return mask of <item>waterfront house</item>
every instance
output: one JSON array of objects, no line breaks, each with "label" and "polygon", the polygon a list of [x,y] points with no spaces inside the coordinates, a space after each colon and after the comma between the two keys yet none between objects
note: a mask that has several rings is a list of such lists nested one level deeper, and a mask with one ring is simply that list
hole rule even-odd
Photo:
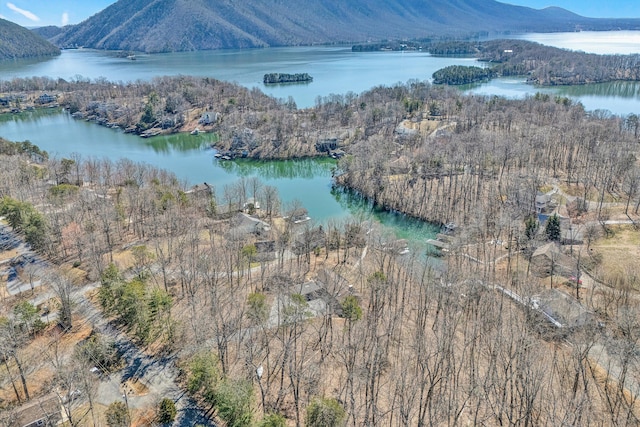
[{"label": "waterfront house", "polygon": [[243,235],[264,235],[271,231],[271,225],[244,212],[240,212],[231,219],[231,230]]},{"label": "waterfront house", "polygon": [[196,197],[213,197],[213,187],[207,183],[203,182],[195,185],[185,192],[186,195]]},{"label": "waterfront house", "polygon": [[335,149],[337,150],[333,150],[329,153],[330,157],[334,158],[335,159],[339,159],[345,156],[346,153],[343,150],[339,149]]},{"label": "waterfront house", "polygon": [[295,224],[299,224],[310,220],[311,219],[308,215],[308,213],[307,209],[303,208],[298,208],[291,212],[289,216],[285,217],[285,219],[288,219]]},{"label": "waterfront house", "polygon": [[328,153],[338,148],[338,142],[337,138],[325,138],[327,139],[322,139],[317,141],[315,145],[316,150],[319,152],[324,152]]},{"label": "waterfront house", "polygon": [[535,203],[536,213],[540,214],[545,212],[549,209],[549,205],[551,201],[551,196],[548,192],[547,194],[538,193],[535,199]]},{"label": "waterfront house", "polygon": [[244,202],[242,210],[245,211],[250,214],[252,213],[251,211],[259,210],[261,208],[260,205],[259,201],[252,197],[250,197]]},{"label": "waterfront house", "polygon": [[40,104],[46,104],[54,102],[57,100],[56,96],[50,95],[45,93],[41,95],[40,95],[37,100],[36,102]]},{"label": "waterfront house", "polygon": [[217,122],[219,117],[218,113],[212,112],[207,112],[203,113],[198,122],[199,124],[204,125],[210,125]]}]

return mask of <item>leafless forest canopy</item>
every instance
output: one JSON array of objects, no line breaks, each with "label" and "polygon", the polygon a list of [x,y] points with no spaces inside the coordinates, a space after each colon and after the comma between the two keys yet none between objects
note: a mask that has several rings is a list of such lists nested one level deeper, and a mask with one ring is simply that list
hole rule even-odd
[{"label": "leafless forest canopy", "polygon": [[[33,79],[2,82],[2,92],[57,91],[64,106],[86,118],[131,126],[174,120],[190,123],[207,112],[220,114],[208,129],[219,133],[222,147],[248,149],[254,157],[272,158],[321,155],[318,142],[334,141],[346,154],[339,162],[338,184],[358,192],[382,206],[437,223],[457,223],[459,230],[441,270],[426,266],[420,256],[403,256],[393,249],[394,239],[357,220],[318,225],[293,221],[301,206],[282,206],[274,188],[247,178],[220,191],[217,199],[206,192],[194,192],[171,173],[133,162],[75,158],[44,158],[34,150],[5,149],[0,177],[3,213],[12,227],[28,238],[58,273],[47,278],[60,307],[60,321],[70,334],[87,323],[83,318],[95,306],[138,347],[156,356],[174,355],[181,373],[177,380],[209,413],[234,426],[261,425],[263,415],[273,413],[285,416],[289,425],[387,425],[398,426],[457,425],[637,425],[639,315],[637,301],[638,272],[632,269],[622,278],[593,273],[599,269],[587,246],[571,246],[578,270],[590,268],[599,285],[577,297],[580,304],[597,319],[559,330],[509,295],[532,296],[549,286],[528,267],[532,251],[546,238],[529,227],[539,190],[557,187],[576,194],[577,209],[589,210],[599,231],[616,203],[631,219],[639,210],[638,116],[617,117],[601,111],[588,112],[568,99],[539,95],[523,100],[473,96],[419,82],[373,89],[361,95],[332,95],[303,110],[233,85],[206,79],[178,77],[126,84]],[[81,389],[87,398],[65,402],[71,425],[90,425],[103,417],[93,379],[86,377],[96,357],[61,350],[65,335],[37,332],[19,297],[4,296],[0,326],[3,400],[18,402],[52,389]],[[233,218],[243,210],[261,218],[248,232]],[[30,376],[43,370],[51,373],[44,385]],[[322,424],[318,413],[330,413],[332,423]]]}]

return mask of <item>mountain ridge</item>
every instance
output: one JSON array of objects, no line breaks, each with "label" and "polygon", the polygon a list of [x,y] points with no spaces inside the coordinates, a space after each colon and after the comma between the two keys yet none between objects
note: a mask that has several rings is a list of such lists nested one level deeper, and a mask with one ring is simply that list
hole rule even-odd
[{"label": "mountain ridge", "polygon": [[48,56],[52,56],[60,54],[60,49],[52,44],[44,38],[37,34],[12,22],[0,18],[0,60],[8,60]]},{"label": "mountain ridge", "polygon": [[460,37],[476,33],[571,31],[589,29],[600,30],[621,28],[640,29],[640,19],[604,19],[586,18],[560,8],[552,7],[539,10],[502,3],[492,0],[394,0],[382,1],[352,0],[348,3],[337,0],[299,0],[295,2],[280,0],[249,0],[241,2],[230,0],[120,0],[81,23],[65,29],[50,39],[61,47],[81,46],[100,49],[162,52],[257,47],[324,44],[373,40],[430,37],[438,35]]}]

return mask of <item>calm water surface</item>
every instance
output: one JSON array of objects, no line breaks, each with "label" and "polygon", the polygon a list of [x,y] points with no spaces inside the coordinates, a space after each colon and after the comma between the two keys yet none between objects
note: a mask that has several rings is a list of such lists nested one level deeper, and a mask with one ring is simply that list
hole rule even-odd
[{"label": "calm water surface", "polygon": [[214,185],[218,191],[242,177],[258,176],[265,184],[277,186],[285,203],[298,199],[318,218],[327,218],[342,215],[344,210],[331,195],[331,173],[336,161],[325,159],[312,161],[236,162],[220,161],[214,158],[214,150],[208,147],[216,140],[214,134],[201,134],[197,136],[182,134],[144,139],[137,136],[71,118],[69,114],[57,111],[46,111],[0,116],[0,135],[11,140],[28,140],[55,156],[61,157],[76,153],[83,157],[106,158],[114,160],[125,158],[138,162],[142,162],[174,172],[180,179],[184,179],[190,184],[206,182]]},{"label": "calm water surface", "polygon": [[551,95],[567,96],[578,102],[582,103],[587,111],[600,110],[607,110],[613,114],[625,116],[631,113],[640,114],[640,82],[614,82],[584,85],[552,87],[546,87],[527,84],[524,78],[516,77],[494,79],[488,83],[465,85],[462,89],[469,93],[483,95],[496,95],[514,99],[518,99],[524,96],[531,96],[538,92],[547,93]]},{"label": "calm water surface", "polygon": [[[42,60],[27,60],[0,63],[0,78],[7,79],[16,77],[45,76],[56,78],[72,79],[80,76],[93,79],[101,77],[114,81],[148,80],[161,75],[186,75],[207,76],[223,80],[236,82],[248,88],[257,88],[270,95],[284,99],[292,97],[300,108],[313,106],[318,96],[351,92],[359,93],[378,85],[391,85],[413,79],[430,80],[434,71],[449,65],[472,65],[477,63],[474,59],[434,57],[424,52],[352,52],[349,46],[339,47],[299,47],[193,52],[148,55],[138,54],[135,61],[119,57],[113,52],[81,49],[64,51],[59,57]],[[601,85],[585,85],[577,88],[539,88],[525,83],[524,79],[497,79],[488,83],[465,89],[473,93],[520,98],[540,91],[569,96],[583,103],[588,110],[603,109],[622,115],[640,112],[640,96],[637,90],[603,91]],[[559,47],[598,53],[624,54],[640,52],[640,31],[615,31],[516,35],[511,37],[535,41]],[[266,86],[261,83],[263,75],[269,72],[297,73],[306,71],[314,77],[314,82],[303,84]]]},{"label": "calm water surface", "polygon": [[[469,58],[438,58],[422,52],[385,52],[355,53],[348,47],[295,47],[287,48],[214,51],[148,55],[137,55],[135,62],[109,52],[86,50],[64,51],[59,57],[36,61],[0,62],[0,79],[35,76],[70,79],[81,77],[95,79],[101,77],[114,81],[148,80],[161,75],[187,75],[206,76],[238,83],[250,88],[258,88],[266,93],[279,98],[293,97],[299,107],[313,106],[318,96],[351,92],[358,93],[378,85],[391,85],[413,79],[429,80],[433,72],[448,65],[471,65],[477,62]],[[13,140],[29,140],[55,155],[62,156],[78,153],[85,157],[103,157],[115,160],[124,157],[170,170],[189,183],[207,182],[215,185],[218,190],[242,177],[258,176],[266,184],[276,186],[284,202],[300,201],[317,222],[345,218],[351,215],[370,216],[389,227],[397,236],[419,242],[434,235],[435,229],[430,225],[395,214],[376,211],[357,197],[332,189],[331,175],[335,165],[331,160],[314,160],[275,162],[219,162],[213,158],[213,151],[208,148],[214,135],[189,136],[183,135],[145,139],[70,118],[67,114],[50,111],[0,117],[0,136]],[[640,83],[613,83],[556,88],[539,88],[525,84],[524,79],[497,79],[488,83],[462,88],[466,92],[520,98],[541,91],[570,97],[583,103],[588,110],[608,110],[615,114],[640,113]],[[585,33],[529,34],[516,37],[560,47],[599,53],[636,53],[640,44],[640,32]],[[266,72],[309,73],[315,78],[311,84],[265,86],[260,82]]]},{"label": "calm water surface", "polygon": [[[237,83],[250,88],[256,87],[269,95],[285,99],[292,95],[299,108],[314,106],[317,97],[350,92],[360,93],[377,85],[390,85],[412,79],[425,80],[430,79],[434,71],[449,65],[472,65],[476,60],[469,58],[438,58],[422,52],[352,52],[350,47],[289,47],[280,48],[208,51],[145,55],[137,55],[135,61],[117,57],[114,53],[94,50],[64,50],[60,56],[42,61],[18,61],[0,64],[0,76],[4,79],[19,77],[42,76],[70,79],[80,76],[93,79],[104,77],[111,81],[122,81],[149,80],[156,76],[169,75],[185,75],[206,76]],[[315,79],[310,84],[266,85],[262,83],[263,75],[269,72],[292,73],[308,72]]]},{"label": "calm water surface", "polygon": [[[378,85],[391,85],[412,80],[430,80],[434,71],[449,65],[472,65],[478,63],[472,58],[449,58],[435,57],[423,52],[352,52],[350,47],[298,47],[190,52],[148,55],[138,54],[135,61],[119,57],[114,52],[81,49],[63,51],[61,56],[44,60],[25,60],[0,63],[0,79],[7,80],[16,77],[47,76],[53,78],[73,79],[80,77],[92,79],[103,78],[118,82],[145,80],[164,75],[185,75],[206,76],[237,83],[249,88],[257,88],[272,96],[283,99],[292,97],[300,108],[313,107],[318,97],[332,94],[359,93]],[[602,91],[602,85],[586,85],[570,88],[541,88],[526,84],[524,78],[516,79],[506,78],[463,89],[471,93],[519,98],[541,91],[570,97],[584,104],[588,110],[600,109],[621,115],[640,112],[639,83],[630,83],[625,90],[617,90],[616,84],[609,84],[613,91]],[[615,31],[516,35],[512,37],[541,42],[554,46],[599,53],[629,53],[639,51],[640,31]],[[307,72],[314,77],[313,82],[305,84],[275,85],[264,86],[261,79],[267,72],[297,73]]]},{"label": "calm water surface", "polygon": [[[640,82],[616,82],[575,86],[545,87],[533,86],[526,83],[524,78],[500,78],[481,85],[472,85],[464,87],[465,92],[486,95],[496,95],[511,98],[520,98],[540,92],[569,97],[582,103],[587,110],[607,110],[614,114],[621,115],[636,114],[640,113]],[[633,54],[640,53],[640,31],[612,31],[604,32],[534,33],[509,36],[515,39],[522,39],[560,48],[599,54]]]},{"label": "calm water surface", "polygon": [[534,41],[542,44],[560,48],[591,53],[602,54],[636,54],[640,53],[640,31],[609,31],[605,32],[589,31],[581,32],[545,33],[530,33],[510,37],[513,38]]},{"label": "calm water surface", "polygon": [[332,174],[337,163],[329,158],[290,161],[222,161],[214,158],[214,151],[209,147],[216,139],[213,134],[160,136],[146,139],[72,118],[66,113],[54,109],[13,115],[0,115],[0,136],[12,140],[29,140],[53,155],[61,157],[76,153],[85,158],[108,158],[114,160],[125,158],[170,170],[190,184],[206,182],[214,185],[220,195],[225,185],[233,184],[243,177],[258,177],[264,184],[276,187],[285,206],[299,202],[309,210],[310,215],[315,223],[325,223],[330,220],[341,221],[353,216],[374,219],[400,238],[405,238],[417,243],[434,236],[437,231],[432,225],[397,214],[376,210],[360,198],[332,187]]}]

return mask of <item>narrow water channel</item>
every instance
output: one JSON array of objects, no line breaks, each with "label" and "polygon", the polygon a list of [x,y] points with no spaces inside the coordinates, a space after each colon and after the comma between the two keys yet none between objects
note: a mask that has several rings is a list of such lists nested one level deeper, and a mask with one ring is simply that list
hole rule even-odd
[{"label": "narrow water channel", "polygon": [[114,161],[125,158],[138,162],[142,162],[170,171],[190,185],[205,182],[213,185],[220,196],[226,187],[243,178],[258,177],[263,184],[276,187],[285,206],[299,203],[307,209],[313,221],[320,224],[330,221],[343,221],[351,217],[363,220],[372,219],[397,238],[406,239],[411,243],[421,247],[426,239],[434,237],[438,230],[434,225],[397,213],[383,211],[372,206],[360,196],[334,187],[332,178],[337,162],[328,158],[293,160],[259,161],[247,160],[226,161],[216,159],[211,145],[217,140],[214,134],[202,134],[198,135],[178,134],[145,139],[116,130],[72,118],[65,112],[56,109],[27,112],[14,115],[0,115],[0,136],[10,140],[21,141],[28,140],[48,152],[51,156],[68,157],[75,153],[84,158],[105,158]]}]

